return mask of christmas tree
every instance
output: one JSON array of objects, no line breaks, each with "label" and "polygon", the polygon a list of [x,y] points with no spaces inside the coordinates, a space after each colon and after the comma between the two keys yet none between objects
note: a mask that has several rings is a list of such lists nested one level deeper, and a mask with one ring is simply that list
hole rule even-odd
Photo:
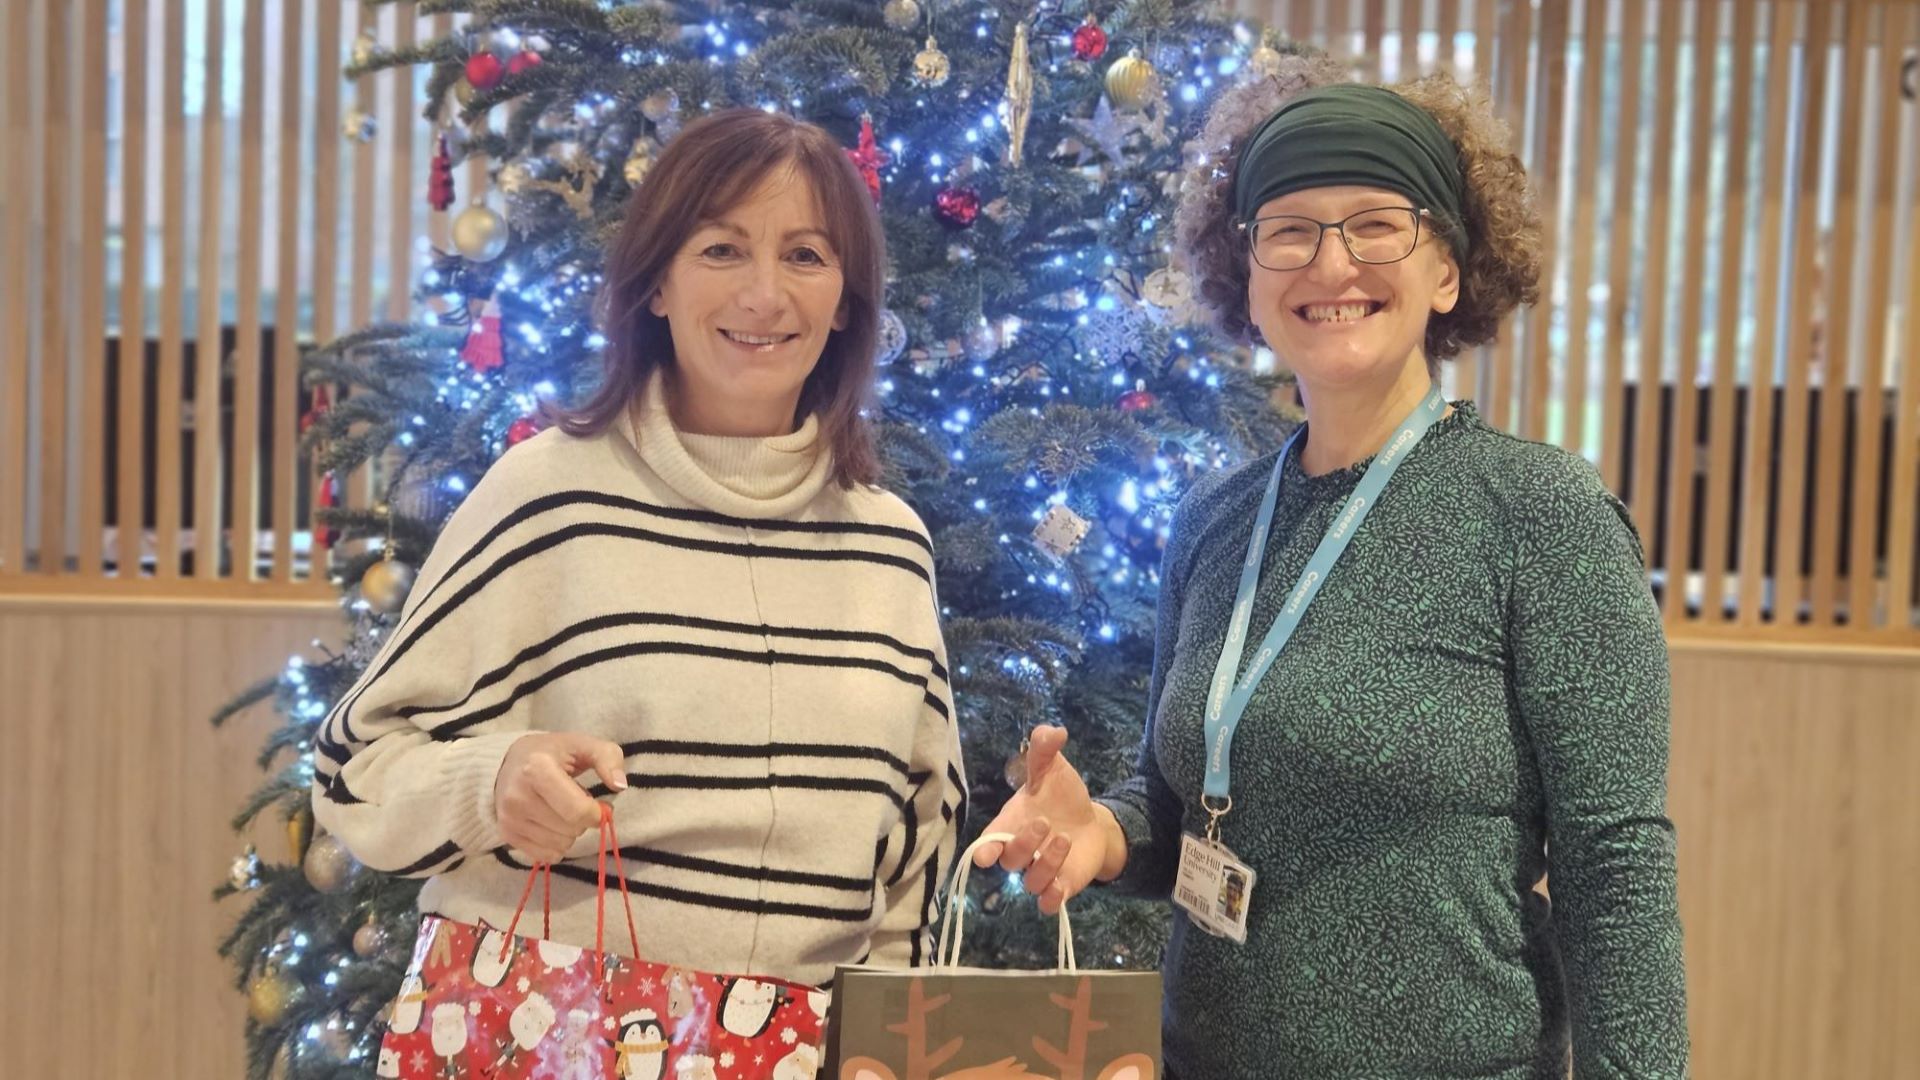
[{"label": "christmas tree", "polygon": [[[1246,353],[1207,335],[1190,280],[1173,262],[1173,211],[1183,184],[1212,182],[1219,152],[1195,141],[1209,100],[1235,82],[1270,76],[1291,62],[1256,32],[1182,0],[1013,3],[847,0],[776,3],[421,0],[419,13],[471,12],[472,22],[451,37],[395,51],[363,38],[347,76],[404,64],[430,67],[425,114],[445,131],[424,188],[437,209],[459,206],[448,251],[417,282],[418,322],[366,327],[312,351],[304,366],[318,403],[306,426],[306,451],[333,478],[369,465],[385,500],[372,510],[323,509],[350,629],[338,651],[294,662],[232,704],[222,717],[269,698],[283,719],[260,756],[268,779],[235,819],[241,830],[265,813],[286,818],[294,860],[283,866],[243,852],[221,894],[244,893],[248,902],[224,948],[249,996],[250,1075],[366,1076],[413,940],[416,883],[363,870],[333,838],[309,836],[312,729],[378,649],[443,518],[497,456],[544,426],[547,405],[584,400],[602,371],[593,313],[601,250],[658,149],[689,119],[738,104],[788,112],[840,134],[880,205],[891,251],[877,416],[891,487],[909,501],[931,529],[972,795],[970,840],[1017,784],[1023,735],[1039,722],[1066,725],[1076,760],[1096,792],[1131,771],[1144,715],[1159,555],[1174,504],[1196,474],[1275,446],[1285,423],[1271,405],[1276,377],[1251,374]],[[975,875],[967,961],[990,966],[1050,966],[1055,928],[998,873]],[[1074,902],[1079,955],[1133,968],[1158,963],[1165,910],[1093,894]],[[456,193],[453,163],[479,153],[491,164],[491,189]]]}]

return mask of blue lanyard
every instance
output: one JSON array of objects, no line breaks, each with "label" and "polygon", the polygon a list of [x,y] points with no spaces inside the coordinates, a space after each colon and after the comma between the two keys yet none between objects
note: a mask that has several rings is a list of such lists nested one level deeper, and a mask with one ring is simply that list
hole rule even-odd
[{"label": "blue lanyard", "polygon": [[1243,568],[1234,610],[1210,688],[1205,722],[1208,756],[1202,803],[1211,816],[1208,827],[1209,839],[1218,839],[1218,821],[1231,809],[1229,752],[1234,734],[1254,689],[1292,635],[1319,590],[1398,467],[1433,424],[1445,413],[1446,401],[1437,385],[1402,423],[1375,458],[1317,548],[1299,580],[1262,641],[1260,650],[1236,686],[1233,678],[1244,653],[1250,618],[1284,466],[1295,440],[1290,439],[1276,461],[1263,498]]}]

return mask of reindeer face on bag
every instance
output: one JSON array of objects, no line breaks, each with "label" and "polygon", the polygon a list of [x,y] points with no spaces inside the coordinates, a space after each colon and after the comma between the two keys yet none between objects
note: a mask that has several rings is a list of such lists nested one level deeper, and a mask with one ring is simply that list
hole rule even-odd
[{"label": "reindeer face on bag", "polygon": [[[1038,1033],[1029,1038],[1033,1059],[1052,1068],[1035,1072],[1020,1056],[1005,1056],[991,1062],[945,1070],[950,1061],[972,1058],[976,1061],[997,1051],[966,1053],[968,1036],[945,1037],[950,1030],[931,1018],[954,1000],[951,994],[928,996],[923,979],[916,976],[908,984],[906,1015],[900,1022],[888,1025],[886,1031],[904,1039],[904,1067],[900,1070],[872,1056],[852,1056],[842,1063],[838,1080],[1158,1080],[1157,1060],[1145,1053],[1125,1052],[1102,1064],[1091,1058],[1091,1037],[1109,1028],[1109,1022],[1093,1019],[1093,979],[1081,975],[1074,994],[1050,994],[1051,1004],[1067,1012],[1065,1037],[1059,1047]],[[1048,1021],[1036,1016],[1027,1031],[1052,1033]]]}]

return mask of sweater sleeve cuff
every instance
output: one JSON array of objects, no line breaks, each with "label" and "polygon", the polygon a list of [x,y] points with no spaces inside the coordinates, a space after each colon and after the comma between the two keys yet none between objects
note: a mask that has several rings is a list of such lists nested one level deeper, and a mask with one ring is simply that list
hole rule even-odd
[{"label": "sweater sleeve cuff", "polygon": [[1138,894],[1163,877],[1163,868],[1158,865],[1161,856],[1154,843],[1155,832],[1146,813],[1128,801],[1105,797],[1095,800],[1112,812],[1125,837],[1127,848],[1127,861],[1120,875],[1105,884],[1116,891],[1125,894]]},{"label": "sweater sleeve cuff", "polygon": [[512,743],[530,732],[510,732],[477,736],[456,741],[448,746],[442,772],[448,815],[449,838],[465,853],[473,854],[495,849],[504,843],[495,809],[495,785],[503,759]]}]

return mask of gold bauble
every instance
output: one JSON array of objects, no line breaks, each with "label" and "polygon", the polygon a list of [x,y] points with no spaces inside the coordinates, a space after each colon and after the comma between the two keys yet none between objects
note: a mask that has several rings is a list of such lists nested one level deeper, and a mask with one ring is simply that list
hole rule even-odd
[{"label": "gold bauble", "polygon": [[917,0],[888,0],[883,9],[883,20],[887,26],[897,31],[907,31],[913,29],[919,23],[921,16],[921,9]]},{"label": "gold bauble", "polygon": [[397,559],[386,558],[368,568],[361,580],[360,589],[362,597],[375,610],[388,615],[399,613],[414,582],[415,572],[411,566]]},{"label": "gold bauble", "polygon": [[927,39],[925,48],[914,57],[913,64],[913,77],[919,82],[930,87],[939,87],[947,81],[951,73],[951,63],[947,55],[939,49],[937,41],[931,34]]},{"label": "gold bauble", "polygon": [[1283,57],[1278,51],[1267,45],[1263,44],[1252,52],[1248,64],[1249,69],[1256,77],[1265,78],[1275,77],[1280,73],[1283,63]]},{"label": "gold bauble", "polygon": [[302,991],[299,983],[279,967],[270,967],[254,976],[248,987],[248,1013],[255,1021],[264,1025],[274,1025],[281,1022]]},{"label": "gold bauble", "polygon": [[635,141],[623,167],[623,175],[630,187],[638,187],[642,182],[654,163],[652,146],[649,140],[643,138]]},{"label": "gold bauble", "polygon": [[452,86],[452,92],[457,103],[462,107],[470,105],[476,95],[476,91],[472,84],[463,76],[455,81]]},{"label": "gold bauble", "polygon": [[384,927],[374,922],[368,922],[356,930],[351,942],[354,953],[363,958],[372,956],[384,950],[389,942],[388,934]]},{"label": "gold bauble", "polygon": [[484,205],[474,205],[461,212],[452,222],[452,236],[455,247],[467,259],[478,262],[487,262],[497,258],[505,252],[509,237],[507,222],[499,213]]},{"label": "gold bauble", "polygon": [[300,862],[306,857],[312,835],[314,818],[310,804],[304,803],[288,817],[286,824],[291,862]]},{"label": "gold bauble", "polygon": [[1135,49],[1109,67],[1105,79],[1108,96],[1115,107],[1137,109],[1144,107],[1157,80],[1157,74],[1151,64]]},{"label": "gold bauble", "polygon": [[355,38],[351,51],[351,61],[354,66],[362,66],[371,61],[379,51],[378,42],[372,30],[364,30]]}]

